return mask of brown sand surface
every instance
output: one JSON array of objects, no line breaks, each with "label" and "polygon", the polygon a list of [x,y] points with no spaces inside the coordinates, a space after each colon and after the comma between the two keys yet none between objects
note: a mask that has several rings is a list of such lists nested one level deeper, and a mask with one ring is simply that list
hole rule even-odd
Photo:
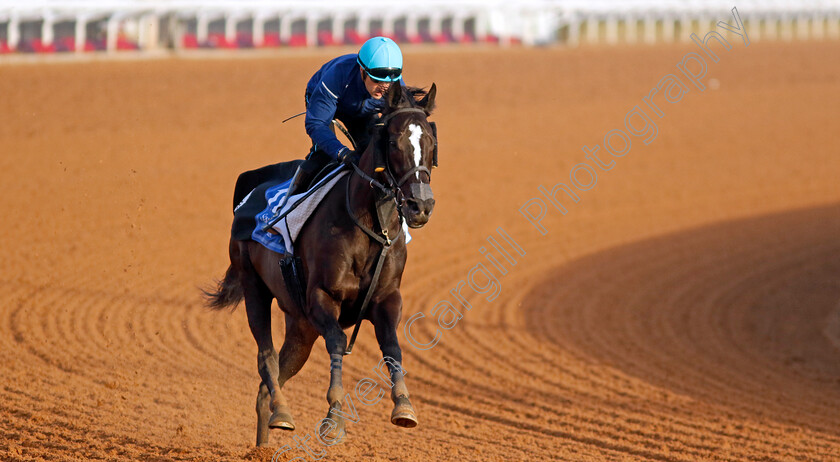
[{"label": "brown sand surface", "polygon": [[[416,350],[401,334],[408,384],[421,424],[411,430],[389,424],[390,401],[360,407],[343,443],[327,449],[326,460],[357,461],[569,460],[746,461],[840,460],[840,59],[840,43],[736,44],[708,69],[705,92],[693,88],[676,104],[663,103],[657,138],[647,146],[634,136],[632,149],[574,203],[565,199],[566,215],[548,206],[543,236],[518,211],[523,204],[569,176],[571,167],[587,160],[581,146],[600,144],[608,130],[623,127],[624,117],[692,47],[416,51],[407,55],[409,83],[439,86],[440,165],[432,181],[438,205],[428,226],[414,232],[403,286],[404,316],[432,310],[481,261],[485,238],[501,227],[527,252],[499,280],[498,298],[462,290],[473,308],[428,351]],[[301,110],[304,82],[328,54],[244,60],[199,60],[0,66],[0,239],[0,460],[270,460],[272,450],[255,450],[256,348],[241,307],[232,313],[205,311],[197,291],[226,269],[232,186],[239,171],[301,156],[309,146],[300,119],[281,125],[280,120]],[[326,411],[329,360],[320,339],[307,366],[285,386],[299,427],[295,433],[272,432],[272,448],[309,436]],[[348,390],[378,362],[379,352],[370,325],[363,326],[355,353],[345,361],[345,386]],[[415,337],[428,340],[436,333],[432,317],[416,323]],[[282,339],[282,318],[275,316],[275,345]]]}]

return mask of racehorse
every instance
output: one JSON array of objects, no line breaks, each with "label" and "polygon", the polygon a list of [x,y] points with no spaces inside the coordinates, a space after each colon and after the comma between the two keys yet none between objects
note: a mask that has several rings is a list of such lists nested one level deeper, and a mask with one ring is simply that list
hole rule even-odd
[{"label": "racehorse", "polygon": [[[327,194],[301,230],[293,251],[302,265],[301,290],[297,296],[282,275],[280,262],[285,257],[251,240],[229,240],[230,265],[224,277],[213,291],[206,292],[208,305],[212,309],[235,308],[244,298],[249,326],[258,346],[257,362],[261,381],[256,399],[258,447],[268,444],[269,429],[294,430],[295,426],[290,407],[282,391],[286,382],[298,372],[307,360],[316,339],[323,335],[331,360],[327,418],[335,423],[324,429],[324,437],[337,438],[344,434],[344,419],[341,415],[341,401],[345,395],[341,380],[342,358],[347,352],[347,337],[343,330],[366,319],[374,325],[376,337],[390,373],[393,408],[391,423],[404,427],[417,426],[417,416],[410,401],[401,366],[402,356],[396,330],[402,314],[400,283],[407,257],[403,224],[417,229],[428,222],[435,203],[429,183],[437,155],[436,127],[427,119],[434,109],[436,88],[433,83],[428,91],[394,84],[384,96],[386,103],[378,123],[371,128],[371,141],[350,173],[341,178]],[[278,356],[273,344],[271,329],[271,303],[275,298],[285,317],[285,337]]]}]

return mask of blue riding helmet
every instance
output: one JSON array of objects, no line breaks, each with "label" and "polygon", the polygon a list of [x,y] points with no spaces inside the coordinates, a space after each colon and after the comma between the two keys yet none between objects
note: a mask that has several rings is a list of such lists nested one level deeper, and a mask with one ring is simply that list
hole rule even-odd
[{"label": "blue riding helmet", "polygon": [[366,41],[361,48],[358,54],[357,61],[371,79],[382,82],[393,82],[401,79],[402,66],[403,62],[402,55],[400,48],[394,41],[388,38],[379,36],[372,38]]}]

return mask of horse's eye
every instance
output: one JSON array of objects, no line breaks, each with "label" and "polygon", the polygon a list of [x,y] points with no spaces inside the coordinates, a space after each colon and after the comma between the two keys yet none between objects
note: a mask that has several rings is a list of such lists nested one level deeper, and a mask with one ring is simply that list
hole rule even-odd
[{"label": "horse's eye", "polygon": [[389,143],[392,148],[396,148],[397,146],[397,142],[393,140],[389,140],[391,141]]}]

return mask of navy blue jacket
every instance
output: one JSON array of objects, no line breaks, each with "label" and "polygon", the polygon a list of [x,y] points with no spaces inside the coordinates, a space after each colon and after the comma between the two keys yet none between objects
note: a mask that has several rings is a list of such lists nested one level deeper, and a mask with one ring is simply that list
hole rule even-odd
[{"label": "navy blue jacket", "polygon": [[362,80],[356,54],[348,54],[334,59],[324,64],[312,77],[307,84],[306,93],[308,99],[305,123],[306,133],[310,136],[317,148],[335,158],[346,148],[337,138],[330,127],[332,119],[337,119],[348,125],[350,120],[370,116],[376,112],[380,112],[384,105],[384,99],[376,100],[371,97]]}]

